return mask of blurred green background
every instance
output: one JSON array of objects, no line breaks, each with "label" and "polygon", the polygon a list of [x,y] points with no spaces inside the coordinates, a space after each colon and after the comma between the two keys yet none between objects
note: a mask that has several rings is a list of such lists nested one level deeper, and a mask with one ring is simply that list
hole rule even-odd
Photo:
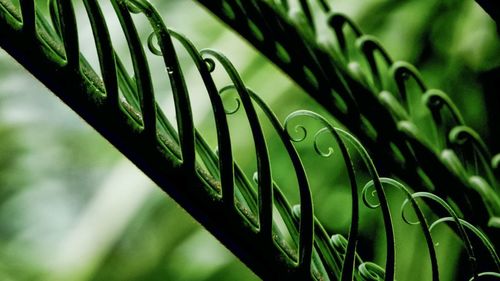
[{"label": "blurred green background", "polygon": [[[116,150],[4,52],[0,49],[0,280],[258,280],[258,278]],[[493,22],[473,1],[392,0],[331,0],[333,8],[350,16],[359,24],[364,32],[378,37],[395,60],[407,60],[419,67],[430,88],[440,88],[450,95],[462,111],[469,125],[480,132],[493,145],[495,128],[489,128],[485,113],[488,109],[481,80],[483,73],[500,65],[500,46]],[[168,26],[188,36],[198,48],[212,48],[222,51],[232,60],[246,82],[269,103],[281,120],[294,110],[304,108],[324,112],[286,77],[235,34],[193,1],[180,0],[158,1],[153,1],[163,15]],[[297,145],[312,184],[316,213],[330,234],[339,233],[346,234],[349,226],[350,195],[342,160],[337,157],[324,159],[317,156],[309,143]],[[419,228],[403,224],[398,214],[403,197],[390,193],[396,225],[398,248],[398,280],[426,280],[430,278],[430,267]],[[196,123],[210,144],[215,145],[216,137],[208,101],[201,81],[184,51],[178,51],[184,72],[188,78]],[[467,270],[459,267],[464,258],[459,241],[443,226],[432,233],[440,245],[437,249],[443,280],[467,280]],[[379,211],[362,208],[360,251],[365,258],[383,265],[385,246]],[[230,117],[236,159],[250,178],[255,170],[252,140],[242,112]],[[278,142],[269,143],[275,180],[289,195],[293,204],[298,203],[298,195],[289,174],[290,164]],[[157,92],[163,108],[170,120],[174,120],[172,100],[160,58],[149,56]],[[89,24],[80,1],[74,1],[81,12],[77,13],[83,53],[97,70],[96,53]],[[125,40],[109,4],[103,3],[114,42],[119,54],[131,69]],[[135,17],[141,33],[145,39],[151,32],[143,19]],[[217,80],[224,86],[228,79],[219,74]],[[363,168],[357,164],[362,185]],[[41,6],[47,1],[36,1]],[[228,105],[233,98],[227,97]]]}]

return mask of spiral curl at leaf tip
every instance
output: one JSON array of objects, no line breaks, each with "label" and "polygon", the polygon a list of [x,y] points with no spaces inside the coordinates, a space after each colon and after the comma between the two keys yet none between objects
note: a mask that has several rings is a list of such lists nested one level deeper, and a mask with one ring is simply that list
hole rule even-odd
[{"label": "spiral curl at leaf tip", "polygon": [[[285,118],[284,125],[284,129],[292,141],[296,142],[300,142],[306,139],[307,135],[307,130],[304,125],[299,124],[294,127],[294,131],[298,133],[300,132],[303,133],[298,136],[300,137],[293,137],[290,131],[290,124],[292,120],[301,117],[308,117],[318,121],[324,126],[320,131],[324,130],[328,131],[335,130],[335,129],[324,117],[317,113],[307,110],[298,110],[291,113]],[[316,138],[319,132],[315,133]]]},{"label": "spiral curl at leaf tip", "polygon": [[[479,157],[479,160],[484,171],[490,183],[494,183],[495,181],[492,169],[494,170],[496,168],[491,167],[490,159],[492,159],[489,149],[476,131],[469,127],[464,125],[459,125],[461,126],[456,126],[450,131],[449,135],[449,139],[452,144],[463,146],[467,144],[472,147],[474,151],[474,155]],[[476,158],[472,159],[467,160],[472,163],[476,163]],[[479,173],[477,166],[476,167],[476,173]]]},{"label": "spiral curl at leaf tip", "polygon": [[360,277],[362,281],[380,281],[384,280],[385,276],[385,272],[384,271],[381,267],[374,263],[370,262],[365,262],[358,266],[358,268]]},{"label": "spiral curl at leaf tip", "polygon": [[330,146],[327,147],[328,151],[326,152],[323,151],[320,146],[319,141],[319,137],[323,134],[329,132],[329,129],[327,128],[322,128],[315,134],[314,139],[313,145],[316,153],[322,157],[327,158],[334,154],[334,149]]},{"label": "spiral curl at leaf tip", "polygon": [[377,38],[371,35],[367,35],[365,34],[356,39],[355,44],[357,48],[361,50],[364,54],[366,58],[370,58],[374,61],[374,52],[377,51],[379,52],[385,61],[385,63],[389,66],[393,64],[393,60]]},{"label": "spiral curl at leaf tip", "polygon": [[400,212],[401,214],[402,220],[409,225],[419,225],[421,222],[419,220],[415,220],[413,221],[409,219],[408,218],[405,211],[407,209],[406,206],[410,203],[410,199],[405,199],[401,206]]},{"label": "spiral curl at leaf tip", "polygon": [[458,145],[463,145],[469,141],[473,144],[475,149],[477,153],[486,159],[490,160],[491,156],[490,153],[486,145],[477,132],[473,129],[469,127],[464,125],[459,125],[461,126],[456,126],[451,130],[449,134],[449,141]]},{"label": "spiral curl at leaf tip", "polygon": [[204,60],[207,66],[207,68],[209,72],[213,72],[215,70],[216,66],[216,64],[214,60],[210,58],[204,58]]},{"label": "spiral curl at leaf tip", "polygon": [[375,189],[370,192],[370,188],[375,188],[373,180],[370,180],[363,188],[361,192],[362,194],[362,198],[363,202],[368,208],[375,209],[379,207],[380,207],[380,202],[374,203],[370,202],[369,197],[373,198],[377,198],[377,192]]},{"label": "spiral curl at leaf tip", "polygon": [[447,107],[454,121],[458,125],[464,125],[464,120],[460,112],[456,106],[450,98],[443,91],[436,89],[431,89],[426,92],[422,98],[423,103],[432,111],[436,112],[442,110],[443,107]]},{"label": "spiral curl at leaf tip", "polygon": [[298,134],[297,138],[296,136],[295,138],[290,131],[289,126],[289,122],[287,121],[290,121],[287,116],[287,118],[285,122],[284,129],[291,141],[292,140],[294,142],[300,142],[304,141],[307,137],[308,133],[306,127],[300,124],[294,126],[294,132]]},{"label": "spiral curl at leaf tip", "polygon": [[155,32],[153,32],[148,36],[147,43],[148,48],[152,54],[159,56],[163,56],[163,54],[160,48],[156,46],[158,43],[158,37],[157,37]]},{"label": "spiral curl at leaf tip", "polygon": [[427,89],[419,71],[418,70],[415,66],[405,61],[395,61],[391,67],[390,71],[393,75],[393,76],[398,83],[402,83],[409,79],[409,78],[413,77],[419,86],[422,91],[426,93]]},{"label": "spiral curl at leaf tip", "polygon": [[336,246],[348,245],[347,244],[347,240],[343,235],[339,234],[335,234],[331,236],[331,242]]},{"label": "spiral curl at leaf tip", "polygon": [[458,145],[465,145],[465,144],[472,139],[471,129],[465,126],[456,126],[450,131],[449,135],[449,139],[451,143]]},{"label": "spiral curl at leaf tip", "polygon": [[331,236],[330,241],[333,247],[343,255],[345,255],[347,248],[348,244],[348,240],[343,236],[340,234],[336,234]]},{"label": "spiral curl at leaf tip", "polygon": [[440,110],[443,106],[445,104],[445,100],[444,100],[441,92],[437,90],[433,89],[430,90],[428,90],[422,97],[423,102],[428,108],[436,110]]},{"label": "spiral curl at leaf tip", "polygon": [[[228,115],[232,115],[236,113],[240,110],[242,104],[240,98],[237,96],[233,98],[236,104],[233,109],[228,109],[224,108],[225,113]],[[235,86],[233,85],[228,85],[219,90],[219,95],[223,96],[224,95],[228,92],[232,90],[236,90]]]}]

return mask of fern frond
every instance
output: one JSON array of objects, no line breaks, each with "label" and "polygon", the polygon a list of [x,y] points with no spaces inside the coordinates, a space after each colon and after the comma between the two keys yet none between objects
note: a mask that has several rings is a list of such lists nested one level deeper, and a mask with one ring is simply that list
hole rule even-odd
[{"label": "fern frond", "polygon": [[[306,110],[292,112],[282,124],[260,97],[247,87],[234,66],[222,53],[208,49],[200,51],[184,36],[168,28],[152,5],[145,0],[110,0],[126,37],[132,60],[133,75],[129,74],[113,47],[104,17],[96,0],[83,0],[94,34],[102,78],[91,68],[79,50],[78,33],[72,1],[50,0],[52,27],[39,13],[33,0],[20,1],[20,10],[8,0],[0,0],[0,45],[69,106],[115,146],[257,274],[265,280],[396,280],[396,250],[392,218],[382,183],[390,183],[404,190],[416,212],[429,248],[434,280],[440,279],[430,230],[415,198],[425,197],[438,201],[448,215],[433,225],[452,217],[458,228],[472,262],[474,277],[494,275],[492,271],[481,273],[476,271],[474,254],[466,228],[480,238],[498,265],[498,256],[488,238],[472,225],[467,224],[444,200],[425,191],[411,195],[402,185],[379,177],[375,163],[361,143],[349,133],[333,126],[322,116]],[[242,34],[260,42],[258,46],[282,67],[291,71],[290,75],[334,113],[371,145],[380,142],[391,148],[393,143],[403,154],[413,152],[416,158],[429,153],[429,162],[439,156],[424,142],[411,121],[397,119],[358,78],[356,70],[349,72],[327,52],[312,42],[314,26],[297,29],[284,14],[287,9],[286,1],[280,6],[266,2],[206,2],[239,27],[238,19],[248,18]],[[329,157],[332,153],[322,151],[317,142],[318,136],[328,133],[339,146],[351,185],[352,220],[348,239],[326,232],[320,221],[314,216],[311,191],[303,163],[293,143],[306,139],[306,126],[297,125],[291,130],[290,124],[303,117],[317,120],[322,127],[314,135],[314,146],[320,156]],[[387,249],[387,261],[384,269],[373,263],[363,261],[356,251],[359,225],[359,194],[348,143],[361,155],[375,189],[385,226]],[[219,151],[212,151],[194,125],[186,79],[178,61],[174,40],[178,41],[189,54],[200,75],[209,96],[216,123]],[[220,95],[230,90],[236,92],[249,124],[256,149],[257,168],[255,189],[234,160],[226,114],[233,113],[225,108]],[[145,15],[153,31],[148,42],[149,51],[162,57],[175,101],[176,120],[168,120],[156,100],[146,53],[131,14]],[[266,137],[258,111],[262,111],[277,134],[294,168],[293,172],[298,184],[300,204],[292,207],[284,193],[273,179]],[[410,65],[394,63],[393,71],[404,101],[403,80],[409,75],[420,81],[418,74]],[[230,85],[219,89],[211,76],[215,67],[221,67],[231,81]],[[437,191],[464,205],[463,201],[477,203],[470,190],[464,198],[439,189],[439,182],[434,182]],[[305,13],[295,20],[312,23],[314,14],[305,1],[300,1]],[[358,31],[349,19],[335,14],[331,19],[332,26],[348,24]],[[280,216],[292,241],[288,242],[272,215]],[[460,128],[456,137],[458,146],[463,135],[476,137],[469,129]],[[367,95],[375,107],[362,106],[358,95]],[[397,111],[408,115],[408,107],[392,100],[387,103],[400,107]],[[270,33],[272,28],[286,28],[287,36]],[[474,185],[486,190],[492,189],[481,180],[474,180]],[[383,125],[393,129],[388,137],[380,134]],[[474,144],[479,153],[484,153],[482,143],[478,139]],[[417,160],[404,158],[413,169]],[[496,201],[491,201],[490,211],[496,212]],[[484,169],[488,169],[487,155],[482,162]],[[441,161],[444,171],[452,175],[448,167]],[[338,99],[329,95],[334,90],[339,93]],[[365,41],[364,46],[375,46],[373,41]],[[456,174],[451,183],[462,182]],[[424,181],[416,170],[416,180]],[[326,2],[320,1],[322,8],[327,10]],[[303,133],[299,138],[293,133]]]}]

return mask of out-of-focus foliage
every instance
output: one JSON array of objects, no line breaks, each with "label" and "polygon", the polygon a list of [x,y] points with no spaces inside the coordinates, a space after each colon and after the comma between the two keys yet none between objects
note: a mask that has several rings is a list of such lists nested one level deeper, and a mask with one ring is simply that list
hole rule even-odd
[{"label": "out-of-focus foliage", "polygon": [[[0,49],[0,280],[257,280],[255,276],[168,198],[152,186],[148,179],[127,162],[108,144],[51,95],[42,94],[45,90]],[[488,127],[484,112],[488,110],[479,77],[484,72],[500,64],[500,45],[493,22],[472,1],[435,1],[331,0],[337,10],[352,16],[367,33],[377,35],[395,59],[407,60],[417,65],[430,85],[444,90],[452,96],[464,113],[466,120],[492,142],[497,129]],[[174,0],[155,3],[169,25],[188,35],[197,45],[222,50],[237,66],[246,82],[269,103],[281,120],[295,109],[306,108],[323,111],[282,74],[211,16],[190,1]],[[349,224],[349,191],[340,159],[322,159],[315,155],[307,143],[298,147],[306,165],[315,168],[308,171],[313,191],[316,213],[331,233],[347,233]],[[398,275],[400,280],[422,280],[420,276],[429,276],[430,269],[426,260],[420,259],[423,240],[417,229],[397,220],[396,235],[399,239]],[[439,244],[438,255],[443,280],[456,280],[461,276],[462,250],[457,238],[444,226],[432,233]],[[364,257],[383,264],[385,247],[380,219],[375,211],[362,209],[361,245],[357,248]],[[247,156],[252,149],[251,138],[241,116],[231,116],[237,160],[250,177],[255,170],[255,159]],[[193,104],[194,118],[211,145],[215,145],[215,136],[207,102],[200,96]],[[81,41],[90,43],[81,50],[93,66],[98,65],[89,29],[82,28]],[[273,165],[273,172],[284,189],[294,184],[286,177],[291,165],[283,160],[283,165]],[[171,101],[168,84],[157,81],[154,88],[165,95],[159,98],[167,108]],[[192,92],[200,91],[197,81],[201,83],[194,70],[184,69],[194,82],[188,86]],[[393,208],[396,213],[404,197],[390,193]],[[278,143],[269,143],[269,149],[274,160],[279,162]],[[111,30],[120,27],[108,6]],[[157,58],[151,57],[151,68],[160,70],[161,65]],[[127,57],[124,38],[122,46],[115,46],[122,57]],[[180,53],[182,66],[188,68],[187,54]],[[83,12],[78,19],[83,28],[88,23]],[[298,195],[292,193],[292,202],[298,202]],[[119,31],[112,32],[120,43]]]},{"label": "out-of-focus foliage", "polygon": [[[473,1],[439,1],[425,0],[423,1],[360,1],[359,5],[353,5],[351,1],[338,1],[337,9],[344,11],[355,19],[367,34],[376,35],[394,58],[408,61],[414,64],[421,72],[428,84],[433,87],[441,89],[451,96],[463,113],[464,117],[471,126],[487,138],[494,138],[495,128],[485,127],[485,109],[489,106],[484,103],[483,89],[480,83],[481,74],[500,65],[499,49],[500,45],[494,21]],[[495,147],[493,152],[498,151],[500,147]]]}]

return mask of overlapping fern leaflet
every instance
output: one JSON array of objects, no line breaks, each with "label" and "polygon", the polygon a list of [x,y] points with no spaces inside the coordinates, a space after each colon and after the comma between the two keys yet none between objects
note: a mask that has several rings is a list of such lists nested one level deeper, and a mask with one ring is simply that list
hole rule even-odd
[{"label": "overlapping fern leaflet", "polygon": [[[134,75],[130,75],[113,48],[106,22],[97,0],[83,0],[92,26],[102,75],[102,80],[80,54],[75,13],[71,1],[53,0],[49,2],[53,28],[38,14],[34,1],[22,0],[19,9],[7,0],[0,0],[0,44],[58,96],[84,118],[185,208],[263,279],[313,280],[395,280],[396,252],[392,220],[383,184],[394,185],[404,192],[416,213],[427,242],[433,280],[440,280],[431,229],[440,222],[451,221],[456,224],[470,258],[473,277],[496,275],[500,268],[494,244],[478,228],[462,219],[444,200],[427,192],[412,194],[401,184],[393,180],[379,177],[373,161],[361,143],[349,133],[335,127],[319,114],[303,110],[291,113],[282,124],[262,99],[245,85],[235,68],[223,54],[209,49],[200,51],[184,36],[168,28],[152,5],[144,0],[111,0],[127,40],[132,60]],[[275,47],[282,68],[293,62],[292,78],[301,73],[298,82],[313,93],[344,120],[353,117],[351,125],[363,125],[356,131],[369,141],[375,141],[368,132],[369,114],[364,115],[357,96],[382,85],[381,80],[374,79],[372,84],[363,84],[354,78],[357,72],[349,73],[327,53],[308,45],[312,30],[297,31],[283,16],[289,7],[284,0],[280,5],[248,1],[248,7],[242,7],[241,1],[229,2],[213,1],[210,7],[220,9],[234,24],[244,13],[254,24],[246,32],[252,32],[253,40],[262,40],[261,48]],[[302,118],[312,118],[323,128],[314,133],[314,146],[320,156],[331,157],[331,148],[325,153],[318,144],[319,135],[329,134],[337,143],[343,157],[351,185],[352,219],[348,238],[327,233],[313,213],[311,190],[302,161],[293,144],[307,138],[307,129],[299,123]],[[178,61],[174,40],[178,41],[189,54],[202,79],[210,99],[216,123],[218,152],[212,150],[194,126],[186,80]],[[226,110],[220,96],[228,91],[235,92],[248,120],[256,150],[257,168],[255,189],[234,160],[227,116],[235,111]],[[369,207],[380,207],[384,222],[387,246],[387,261],[384,269],[375,264],[363,261],[356,252],[359,226],[359,195]],[[147,18],[153,30],[148,42],[149,51],[163,57],[175,104],[176,120],[168,120],[157,103],[147,58],[131,14],[141,14]],[[262,116],[266,117],[277,134],[293,166],[299,190],[300,203],[292,207],[283,191],[274,183],[266,137],[261,124]],[[375,119],[372,132],[380,139],[378,120],[390,121],[399,139],[382,138],[386,141],[406,144],[399,150],[424,154],[429,148],[415,131],[411,121],[394,120],[387,107],[404,115],[409,110],[384,92],[377,106],[384,109],[381,119]],[[466,140],[472,140],[488,176],[486,180],[478,174],[468,182],[476,188],[491,193],[488,180],[496,180],[490,168],[484,146],[470,128],[454,126],[450,142],[460,145]],[[477,260],[469,237],[471,233],[478,237],[488,251],[495,267],[489,272],[478,272]],[[352,146],[362,158],[371,180],[360,195],[348,145]],[[424,197],[437,202],[447,215],[429,226],[416,199]],[[404,102],[404,80],[409,75],[420,81],[417,72],[407,64],[395,63],[392,69]],[[442,92],[426,92],[424,97],[435,107],[448,106],[458,121],[462,119]],[[274,23],[290,29],[291,39],[304,38],[292,45],[279,34],[276,38],[262,28],[273,28]],[[222,67],[232,82],[226,87],[218,88],[211,75],[215,67]],[[330,22],[339,35],[342,25],[349,24],[359,33],[352,22],[340,15],[331,15]],[[375,49],[386,54],[372,39],[362,38],[361,43],[369,58]],[[307,21],[311,23],[315,12],[305,1],[300,1]],[[367,189],[375,187],[378,204],[367,202]],[[307,64],[296,63],[302,56],[301,51],[306,51]],[[330,89],[335,90],[339,95],[320,97]],[[496,212],[498,205],[493,201],[488,206],[490,212]],[[282,218],[284,229],[273,220],[273,215]],[[462,169],[461,163],[444,157],[458,169]],[[321,0],[321,8],[327,11],[328,5]],[[342,50],[346,51],[342,38],[339,42]],[[440,117],[438,109],[435,116],[439,125]],[[289,233],[291,242],[287,240],[285,233]],[[327,62],[325,67],[319,61]]]}]

